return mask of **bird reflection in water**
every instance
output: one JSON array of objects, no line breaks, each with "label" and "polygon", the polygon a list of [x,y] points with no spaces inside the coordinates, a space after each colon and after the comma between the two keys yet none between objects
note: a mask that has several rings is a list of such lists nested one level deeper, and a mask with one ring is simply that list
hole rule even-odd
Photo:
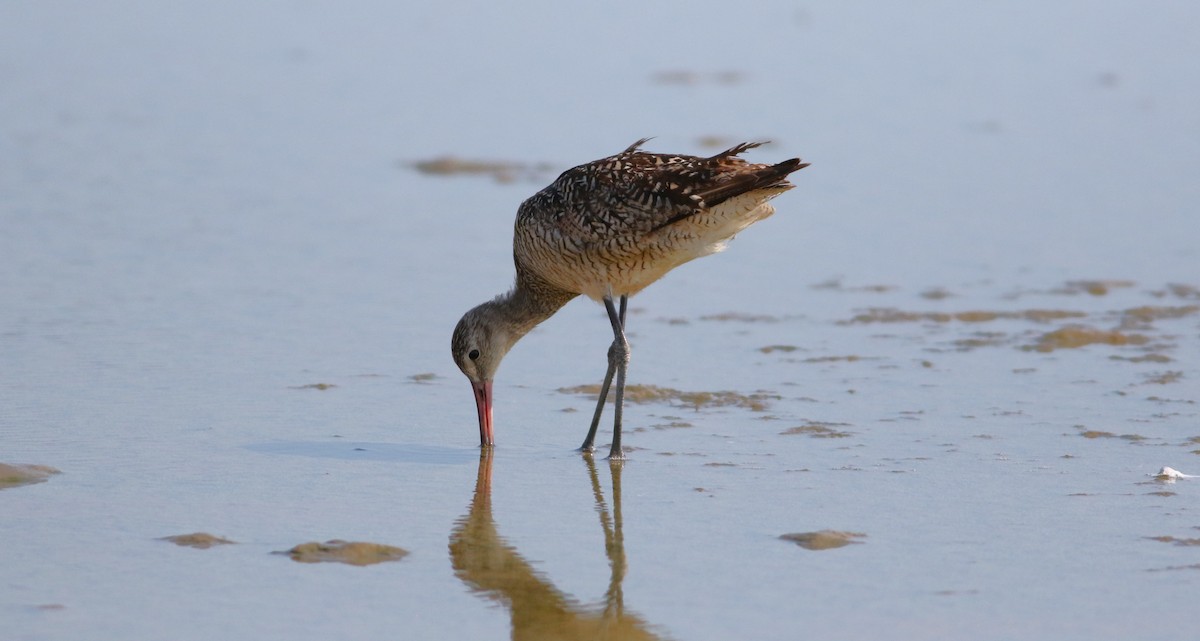
[{"label": "bird reflection in water", "polygon": [[586,462],[604,536],[605,549],[612,572],[602,605],[585,605],[557,589],[548,578],[536,571],[497,531],[491,508],[491,477],[493,448],[482,448],[475,491],[469,510],[451,533],[449,549],[456,576],[482,596],[510,608],[513,640],[593,639],[598,640],[656,640],[666,638],[649,631],[647,622],[625,611],[622,587],[626,566],[622,530],[620,477],[622,465],[610,465],[612,477],[612,509],[610,514],[592,456],[582,457]]}]

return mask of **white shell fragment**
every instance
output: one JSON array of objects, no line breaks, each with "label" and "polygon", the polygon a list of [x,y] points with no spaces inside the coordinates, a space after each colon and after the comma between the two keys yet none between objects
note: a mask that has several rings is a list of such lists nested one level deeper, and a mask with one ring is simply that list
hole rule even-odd
[{"label": "white shell fragment", "polygon": [[1197,476],[1183,473],[1170,467],[1162,467],[1158,473],[1154,475],[1157,480],[1167,480],[1172,481],[1185,478],[1197,478]]}]

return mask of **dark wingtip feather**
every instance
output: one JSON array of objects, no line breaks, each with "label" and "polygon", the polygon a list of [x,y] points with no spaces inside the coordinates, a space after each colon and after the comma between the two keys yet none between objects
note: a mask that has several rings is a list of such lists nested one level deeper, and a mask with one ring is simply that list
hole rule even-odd
[{"label": "dark wingtip feather", "polygon": [[812,163],[804,162],[799,158],[793,158],[788,160],[783,161],[772,166],[788,173],[790,173],[809,166]]},{"label": "dark wingtip feather", "polygon": [[714,160],[726,157],[735,156],[740,154],[748,150],[769,144],[769,141],[761,141],[757,142],[744,142],[736,145],[709,158]]},{"label": "dark wingtip feather", "polygon": [[645,143],[654,138],[652,137],[646,137],[638,140],[634,143],[625,149],[622,153],[630,153],[636,151]]}]

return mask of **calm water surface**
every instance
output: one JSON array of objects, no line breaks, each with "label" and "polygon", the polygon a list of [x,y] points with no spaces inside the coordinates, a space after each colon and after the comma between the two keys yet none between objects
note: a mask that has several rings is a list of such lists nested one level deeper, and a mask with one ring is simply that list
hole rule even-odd
[{"label": "calm water surface", "polygon": [[[1156,481],[1161,466],[1200,475],[1200,226],[1196,225],[1200,87],[1195,5],[1073,2],[979,5],[632,3],[571,7],[537,1],[506,7],[209,3],[188,7],[134,2],[5,3],[0,14],[0,463],[48,465],[62,471],[42,483],[0,489],[0,615],[10,639],[797,639],[1117,639],[1188,636],[1200,579],[1200,480]],[[509,355],[496,383],[497,450],[480,458],[471,393],[448,356],[449,333],[462,311],[509,286],[511,223],[517,204],[568,166],[610,154],[649,134],[651,150],[707,154],[744,139],[771,139],[751,160],[810,159],[771,219],[742,234],[726,253],[683,267],[632,301],[630,384],[666,388],[665,398],[628,405],[630,461],[618,469],[572,452],[585,435],[592,398],[566,389],[600,382],[609,335],[601,307],[574,301]],[[404,560],[365,567],[296,563],[273,552],[331,538],[404,547]],[[846,546],[811,551],[780,536],[829,530],[856,534]],[[200,551],[158,539],[204,531],[238,542]],[[425,162],[483,172],[427,173]]]}]

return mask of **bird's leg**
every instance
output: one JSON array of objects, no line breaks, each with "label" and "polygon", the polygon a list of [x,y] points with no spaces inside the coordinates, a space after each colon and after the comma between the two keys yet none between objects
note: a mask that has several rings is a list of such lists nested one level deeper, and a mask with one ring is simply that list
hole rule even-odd
[{"label": "bird's leg", "polygon": [[622,461],[625,457],[621,445],[621,434],[623,407],[623,400],[627,368],[630,357],[630,348],[624,333],[625,319],[627,304],[627,295],[622,295],[620,299],[620,314],[614,313],[611,298],[606,298],[606,305],[614,331],[614,341],[609,351],[609,363],[610,370],[616,368],[616,387],[614,403],[614,423],[612,444],[609,459],[613,461]]},{"label": "bird's leg", "polygon": [[600,390],[599,396],[593,418],[587,435],[583,444],[580,449],[581,452],[589,453],[594,451],[594,441],[607,397],[615,371],[615,369],[610,358],[610,363]]},{"label": "bird's leg", "polygon": [[[604,302],[616,335],[613,345],[609,348],[608,359],[609,363],[604,380],[602,384],[593,418],[586,438],[579,451],[584,452],[594,452],[594,441],[607,397],[614,375],[618,373],[618,362],[628,362],[628,345],[625,341],[623,334],[627,305],[627,296],[621,296],[620,308],[619,312],[614,308],[614,304],[610,296],[604,296]],[[619,449],[619,432],[621,409],[618,403],[615,424],[619,431],[614,437]],[[619,376],[618,399],[623,396],[623,385],[624,375]]]}]

